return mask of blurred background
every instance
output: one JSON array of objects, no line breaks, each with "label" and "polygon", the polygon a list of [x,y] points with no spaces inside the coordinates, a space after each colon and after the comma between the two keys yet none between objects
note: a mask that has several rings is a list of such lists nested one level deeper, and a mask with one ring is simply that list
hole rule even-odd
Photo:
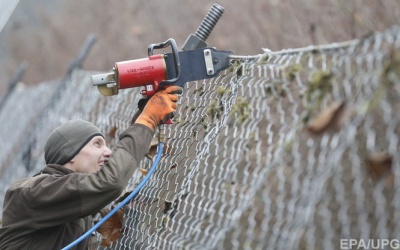
[{"label": "blurred background", "polygon": [[20,0],[14,11],[0,34],[0,94],[4,94],[9,82],[16,73],[20,64],[24,63],[28,66],[21,80],[25,85],[31,85],[57,78],[65,74],[69,64],[77,55],[87,36],[92,33],[96,35],[97,41],[90,51],[83,65],[85,69],[99,71],[109,71],[116,61],[147,57],[147,46],[152,43],[159,43],[171,37],[177,41],[179,47],[183,45],[188,35],[195,32],[214,2],[226,8],[224,14],[207,40],[208,44],[219,49],[232,50],[239,55],[262,54],[262,48],[267,48],[273,51],[316,44],[323,44],[359,38],[373,31],[381,31],[400,22],[400,1],[396,0],[281,0],[253,0],[249,1],[233,0],[204,1],[186,0],[109,1],[105,0],[87,0],[83,1],[71,0]]}]

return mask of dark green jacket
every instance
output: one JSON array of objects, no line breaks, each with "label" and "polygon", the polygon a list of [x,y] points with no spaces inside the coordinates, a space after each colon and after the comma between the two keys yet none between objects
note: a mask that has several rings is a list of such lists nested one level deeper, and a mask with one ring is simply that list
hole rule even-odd
[{"label": "dark green jacket", "polygon": [[[142,125],[134,124],[121,135],[119,142],[113,151],[112,157],[105,163],[101,170],[95,173],[76,173],[59,165],[47,165],[40,175],[16,181],[6,192],[4,202],[2,228],[0,228],[0,249],[4,250],[19,249],[17,250],[30,249],[35,250],[60,249],[81,236],[91,225],[91,216],[110,203],[118,197],[126,186],[135,169],[148,150],[153,134],[150,129]],[[88,242],[84,241],[74,249],[86,249]]]}]

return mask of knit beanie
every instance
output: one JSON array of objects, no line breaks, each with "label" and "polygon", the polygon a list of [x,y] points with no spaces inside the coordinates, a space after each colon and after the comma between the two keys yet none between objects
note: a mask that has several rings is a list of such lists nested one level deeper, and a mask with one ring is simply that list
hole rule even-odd
[{"label": "knit beanie", "polygon": [[50,135],[47,141],[44,149],[45,153],[45,160],[46,164],[56,164],[63,165],[70,161],[74,156],[78,154],[81,149],[95,136],[103,136],[99,129],[91,123],[83,120],[78,119],[76,120],[71,120],[62,125],[54,130]]}]

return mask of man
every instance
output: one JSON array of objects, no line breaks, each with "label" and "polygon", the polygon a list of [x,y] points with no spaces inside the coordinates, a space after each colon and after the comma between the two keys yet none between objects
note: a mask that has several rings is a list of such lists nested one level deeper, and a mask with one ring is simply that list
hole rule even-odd
[{"label": "man", "polygon": [[[117,145],[112,151],[107,147],[103,136],[97,127],[90,123],[82,120],[72,120],[54,130],[50,135],[44,147],[46,166],[37,176],[16,181],[7,191],[4,200],[3,219],[3,226],[0,230],[0,249],[32,249],[36,250],[49,249],[61,249],[69,244],[79,237],[92,226],[91,216],[116,199],[124,189],[137,166],[147,152],[156,127],[165,119],[172,117],[177,107],[178,94],[182,92],[181,87],[173,86],[155,94],[147,103],[133,125],[123,132]],[[88,249],[88,240],[80,243],[75,249]]]}]

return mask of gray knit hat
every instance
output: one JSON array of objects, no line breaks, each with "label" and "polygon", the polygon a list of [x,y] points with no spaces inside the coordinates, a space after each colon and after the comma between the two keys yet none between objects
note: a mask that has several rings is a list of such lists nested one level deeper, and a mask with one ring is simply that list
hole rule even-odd
[{"label": "gray knit hat", "polygon": [[47,141],[44,149],[45,153],[45,158],[46,164],[56,164],[63,165],[70,161],[74,156],[78,154],[81,149],[95,136],[103,136],[99,129],[91,123],[86,121],[77,119],[78,120],[71,120],[57,128],[51,133]]}]

